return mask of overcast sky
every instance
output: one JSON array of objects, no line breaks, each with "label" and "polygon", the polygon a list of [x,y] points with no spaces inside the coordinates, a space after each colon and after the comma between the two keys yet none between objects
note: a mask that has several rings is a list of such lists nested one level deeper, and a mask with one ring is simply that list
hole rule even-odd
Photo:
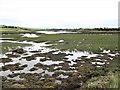
[{"label": "overcast sky", "polygon": [[10,25],[27,27],[44,28],[85,28],[104,27],[117,27],[118,25],[118,1],[120,0],[0,0],[0,25]]}]

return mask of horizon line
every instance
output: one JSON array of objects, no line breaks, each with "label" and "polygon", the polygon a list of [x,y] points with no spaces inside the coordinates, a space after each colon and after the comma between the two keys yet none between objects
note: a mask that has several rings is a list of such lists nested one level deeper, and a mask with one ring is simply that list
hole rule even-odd
[{"label": "horizon line", "polygon": [[37,27],[29,27],[25,26],[27,27],[23,26],[13,25],[3,25],[5,24],[1,25],[0,23],[0,27],[3,26],[10,26],[23,28],[27,28],[31,29],[29,28],[34,29],[92,29],[99,28],[97,29],[103,28],[101,29],[105,29],[109,28],[107,29],[117,28],[115,29],[120,28],[119,26],[113,27],[108,27],[106,26],[102,27],[104,26],[98,27],[85,27],[73,28],[51,28],[45,27],[47,28]]}]

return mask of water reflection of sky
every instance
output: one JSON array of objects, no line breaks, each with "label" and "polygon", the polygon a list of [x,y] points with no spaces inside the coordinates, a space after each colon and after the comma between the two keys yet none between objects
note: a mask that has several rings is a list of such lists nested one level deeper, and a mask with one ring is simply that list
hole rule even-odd
[{"label": "water reflection of sky", "polygon": [[[59,69],[57,68],[61,68],[63,67],[58,64],[62,63],[66,63],[63,61],[51,61],[53,60],[40,61],[40,59],[44,59],[46,57],[35,57],[35,59],[30,61],[28,61],[22,57],[25,57],[30,56],[36,53],[30,51],[39,51],[40,49],[40,53],[46,53],[52,51],[56,51],[51,54],[65,53],[69,55],[65,56],[65,58],[69,58],[65,61],[67,61],[67,60],[71,62],[68,64],[70,69],[71,67],[72,69],[71,65],[72,67],[73,65],[78,63],[74,62],[78,59],[81,60],[79,59],[83,56],[87,58],[96,57],[99,55],[97,54],[95,54],[91,52],[85,52],[87,51],[82,52],[78,51],[61,51],[58,49],[53,49],[45,47],[45,46],[49,46],[52,44],[46,44],[46,42],[39,43],[24,41],[19,42],[19,41],[3,40],[1,40],[1,42],[5,42],[18,43],[27,44],[31,44],[31,46],[27,46],[23,48],[27,51],[26,53],[28,54],[23,54],[19,57],[15,58],[11,58],[12,60],[12,62],[9,62],[5,64],[6,65],[20,63],[20,67],[21,65],[25,65],[26,63],[27,67],[22,70],[16,71],[13,72],[16,73],[40,73],[45,72],[42,74],[44,77],[44,74],[47,74],[51,76],[54,74],[54,71],[51,72],[47,70],[43,70],[42,68],[35,67],[38,69],[34,71],[31,71],[29,70],[33,68],[35,64],[40,63],[40,64],[49,66],[52,65],[57,64],[57,66],[54,66],[54,70]],[[11,74],[13,73],[9,70],[5,70],[7,71],[2,71],[1,70],[0,75],[5,76],[9,75],[7,74]],[[98,67],[102,67],[98,65],[103,65],[106,63],[104,62],[98,62],[101,60],[97,59],[96,60],[95,62],[90,62],[93,64],[98,64],[97,68]],[[111,55],[110,50],[103,50],[103,53],[107,53],[108,55],[113,56],[118,55],[116,54],[112,54]],[[65,76],[61,75],[57,77],[67,78],[69,76]],[[0,56],[2,56],[2,57],[6,58],[7,56],[5,54]],[[1,61],[0,65],[1,67],[4,66],[4,65]],[[61,69],[60,71],[63,72],[68,72],[66,71]],[[11,54],[11,52],[7,52],[6,54]],[[72,70],[72,72],[75,72],[76,70]],[[73,67],[73,69],[75,69],[75,67]],[[17,79],[20,77],[16,77]]]}]

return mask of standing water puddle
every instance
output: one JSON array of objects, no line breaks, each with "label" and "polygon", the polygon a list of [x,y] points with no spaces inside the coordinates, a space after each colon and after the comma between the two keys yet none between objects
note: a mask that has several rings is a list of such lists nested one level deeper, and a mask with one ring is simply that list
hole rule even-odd
[{"label": "standing water puddle", "polygon": [[[7,52],[6,54],[2,55],[0,55],[2,59],[3,58],[10,58],[11,60],[10,62],[6,62],[5,65],[1,62],[0,63],[0,67],[4,67],[9,66],[8,70],[2,71],[0,71],[0,76],[3,76],[8,77],[9,74],[22,73],[38,73],[42,75],[43,77],[46,74],[51,76],[57,72],[58,71],[64,72],[65,73],[69,71],[66,71],[70,69],[75,69],[75,67],[71,67],[76,64],[77,64],[78,59],[80,62],[82,57],[83,57],[87,59],[93,58],[93,57],[97,59],[98,56],[101,56],[98,54],[92,54],[94,53],[83,51],[85,52],[75,51],[71,51],[73,52],[67,51],[61,51],[58,49],[53,49],[45,47],[47,46],[51,46],[51,44],[46,44],[46,42],[38,43],[25,41],[21,42],[17,41],[4,40],[0,40],[0,42],[7,42],[16,43],[29,44],[32,46],[27,46],[23,48],[26,52],[23,54],[19,54],[18,53],[19,57],[14,57],[12,58],[7,56],[7,54],[11,54],[12,56],[12,52]],[[100,60],[96,60],[91,62],[92,65],[96,64],[103,65],[106,63],[104,62],[100,62],[101,58]],[[68,78],[68,76],[66,75],[60,74],[56,77],[63,78]],[[110,54],[110,51],[105,51],[104,49],[103,53],[107,53],[110,56],[116,56],[116,54]],[[17,65],[15,66],[19,69],[14,68],[13,70],[9,68],[13,68],[13,65]],[[73,72],[77,72],[77,70],[71,70],[68,72]],[[20,77],[18,76],[15,78],[15,77],[13,78],[12,76],[12,79],[17,79]],[[56,81],[56,82],[61,83],[60,81]],[[16,55],[16,53],[13,54]],[[71,63],[66,63],[69,62]],[[58,33],[57,31],[56,33]],[[10,77],[9,78],[10,80]]]},{"label": "standing water puddle", "polygon": [[38,37],[36,34],[32,34],[26,33],[27,34],[22,34],[22,37],[29,37],[33,38]]},{"label": "standing water puddle", "polygon": [[[37,33],[43,33],[43,34],[65,34],[65,33],[69,33],[70,34],[70,33],[78,33],[78,32],[70,32],[70,31],[68,32],[68,31],[57,31],[55,32],[55,31],[37,31]],[[80,32],[79,33],[80,33]]]}]

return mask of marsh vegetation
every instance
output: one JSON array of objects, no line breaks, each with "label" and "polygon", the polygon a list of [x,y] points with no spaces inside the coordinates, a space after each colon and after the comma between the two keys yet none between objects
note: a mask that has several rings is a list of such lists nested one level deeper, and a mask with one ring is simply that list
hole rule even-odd
[{"label": "marsh vegetation", "polygon": [[68,90],[70,89],[81,90],[84,88],[118,88],[119,84],[119,69],[118,58],[120,54],[119,55],[120,52],[118,48],[118,36],[119,30],[114,29],[109,32],[108,29],[98,29],[91,30],[90,29],[88,33],[86,33],[87,30],[83,31],[83,29],[77,30],[56,30],[37,30],[32,29],[12,27],[6,27],[4,26],[1,28],[2,36],[0,39],[0,45],[1,49],[0,58],[0,66],[2,69],[2,71],[0,71],[0,76],[2,76],[3,86],[3,88],[53,88],[57,90]]}]

